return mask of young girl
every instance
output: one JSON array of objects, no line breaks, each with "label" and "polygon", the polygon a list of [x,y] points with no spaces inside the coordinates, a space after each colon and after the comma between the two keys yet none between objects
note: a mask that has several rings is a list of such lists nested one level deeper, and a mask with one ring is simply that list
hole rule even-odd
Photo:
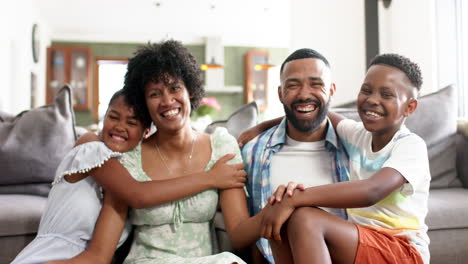
[{"label": "young girl", "polygon": [[[405,57],[394,54],[383,54],[374,58],[368,70],[357,99],[357,107],[361,122],[346,120],[336,114],[330,113],[330,118],[344,144],[350,159],[350,181],[308,188],[291,196],[294,183],[287,187],[289,196],[283,197],[284,187],[275,193],[274,200],[278,201],[263,218],[262,236],[270,239],[276,262],[284,263],[310,263],[429,263],[427,227],[425,223],[430,177],[429,166],[426,146],[423,140],[404,126],[405,119],[416,110],[418,93],[422,83],[421,73],[418,66]],[[348,222],[314,207],[316,206],[339,208],[347,208]],[[279,230],[287,219],[287,238],[283,237]],[[287,243],[277,242],[283,239],[287,239]],[[268,123],[260,126],[266,128]]]},{"label": "young girl", "polygon": [[[100,261],[106,263],[110,262],[116,246],[121,244],[126,239],[130,225],[126,224],[127,204],[135,206],[154,206],[170,199],[175,199],[211,188],[223,188],[242,187],[245,173],[240,171],[241,165],[228,165],[224,163],[234,156],[227,155],[220,159],[211,171],[185,176],[180,178],[192,179],[191,185],[180,185],[175,181],[140,183],[134,180],[118,162],[126,157],[122,153],[134,149],[142,139],[150,123],[140,116],[128,104],[122,90],[114,94],[110,101],[100,138],[91,133],[85,135],[78,140],[75,148],[70,151],[58,167],[45,211],[42,216],[37,236],[16,258],[12,263],[43,263],[56,260],[67,260],[95,262]],[[119,238],[106,233],[106,228],[111,226],[123,234]],[[181,190],[175,195],[166,195],[165,189],[176,189]],[[101,184],[107,192],[103,195]],[[106,247],[99,247],[104,244],[113,245]],[[93,235],[99,238],[92,240]]]}]

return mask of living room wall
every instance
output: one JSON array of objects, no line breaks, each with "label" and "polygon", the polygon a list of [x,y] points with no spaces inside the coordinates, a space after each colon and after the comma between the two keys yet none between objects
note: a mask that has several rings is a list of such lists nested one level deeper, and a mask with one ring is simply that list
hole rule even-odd
[{"label": "living room wall", "polygon": [[[45,81],[46,64],[45,59],[46,47],[51,43],[50,34],[50,30],[44,20],[37,11],[34,6],[38,2],[33,0],[17,0],[13,1],[3,1],[0,10],[0,78],[2,82],[0,89],[1,94],[0,99],[0,111],[16,114],[20,112],[31,108],[31,106],[39,106],[44,104],[45,100]],[[32,50],[32,29],[34,24],[39,25],[39,55],[37,63],[33,61]],[[31,76],[32,72],[36,78],[36,93],[31,97]]]},{"label": "living room wall", "polygon": [[[244,47],[228,46],[224,48],[224,74],[225,86],[244,86],[244,56],[247,51],[252,50],[265,50],[269,52],[271,62],[276,65],[280,65],[289,52],[289,50],[285,48],[251,47]],[[92,63],[97,57],[122,58],[130,58],[137,48],[145,44],[139,43],[101,43],[79,42],[64,42],[54,41],[51,45],[71,45],[88,46],[92,52]],[[216,97],[223,109],[211,115],[213,120],[224,119],[231,113],[244,104],[244,96],[243,92],[207,92],[206,96]],[[205,46],[202,44],[196,45],[185,45],[200,64],[205,62]],[[93,124],[92,111],[75,111],[77,124],[81,126],[85,126]]]}]

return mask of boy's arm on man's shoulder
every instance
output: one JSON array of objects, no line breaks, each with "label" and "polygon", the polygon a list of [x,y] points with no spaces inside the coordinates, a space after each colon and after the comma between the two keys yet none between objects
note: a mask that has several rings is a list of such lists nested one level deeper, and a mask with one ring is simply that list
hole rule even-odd
[{"label": "boy's arm on man's shoulder", "polygon": [[265,121],[262,122],[244,131],[237,139],[239,146],[242,146],[256,137],[265,131],[274,126],[279,124],[283,118],[284,117],[279,117],[277,118]]},{"label": "boy's arm on man's shoulder", "polygon": [[327,115],[330,120],[332,124],[334,129],[336,129],[339,123],[340,122],[345,119],[347,118],[344,116],[335,112],[329,111]]}]

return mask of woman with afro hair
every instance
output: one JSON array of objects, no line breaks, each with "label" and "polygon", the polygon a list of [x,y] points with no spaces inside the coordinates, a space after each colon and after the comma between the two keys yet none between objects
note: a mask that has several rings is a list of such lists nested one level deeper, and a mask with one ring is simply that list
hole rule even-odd
[{"label": "woman with afro hair", "polygon": [[[156,128],[156,132],[145,139],[132,151],[126,157],[122,163],[137,181],[169,181],[179,178],[179,184],[195,185],[189,180],[182,183],[183,175],[207,171],[220,159],[243,168],[241,154],[235,138],[229,134],[225,128],[219,128],[210,135],[192,129],[190,117],[192,111],[197,108],[204,94],[200,70],[193,55],[178,41],[169,40],[154,44],[148,44],[138,50],[130,60],[125,78],[124,90],[129,102],[139,113],[148,117]],[[224,215],[225,223],[232,245],[236,248],[243,248],[252,244],[259,238],[255,226],[259,226],[260,221],[258,217],[249,218],[244,191],[241,184],[237,189],[230,186],[222,186],[216,183],[216,177],[207,178],[205,191],[178,193],[184,198],[163,203],[156,207],[131,210],[131,222],[135,226],[134,237],[130,251],[124,263],[128,264],[137,263],[185,263],[245,263],[242,259],[229,252],[217,253],[217,246],[214,232],[213,219],[219,203]],[[245,177],[245,172],[239,171],[239,177]]]}]

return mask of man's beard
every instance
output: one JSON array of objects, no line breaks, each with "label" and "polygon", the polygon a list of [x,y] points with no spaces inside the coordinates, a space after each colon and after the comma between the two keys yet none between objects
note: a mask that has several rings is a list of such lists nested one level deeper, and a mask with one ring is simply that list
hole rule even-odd
[{"label": "man's beard", "polygon": [[[313,132],[318,129],[320,125],[325,119],[327,115],[330,101],[329,101],[324,105],[315,100],[310,99],[306,100],[297,100],[291,103],[291,110],[285,105],[283,104],[287,120],[291,122],[294,127],[301,132],[308,133]],[[295,104],[300,103],[308,103],[311,102],[316,102],[318,109],[318,115],[313,119],[300,119],[295,116],[293,110]]]}]

